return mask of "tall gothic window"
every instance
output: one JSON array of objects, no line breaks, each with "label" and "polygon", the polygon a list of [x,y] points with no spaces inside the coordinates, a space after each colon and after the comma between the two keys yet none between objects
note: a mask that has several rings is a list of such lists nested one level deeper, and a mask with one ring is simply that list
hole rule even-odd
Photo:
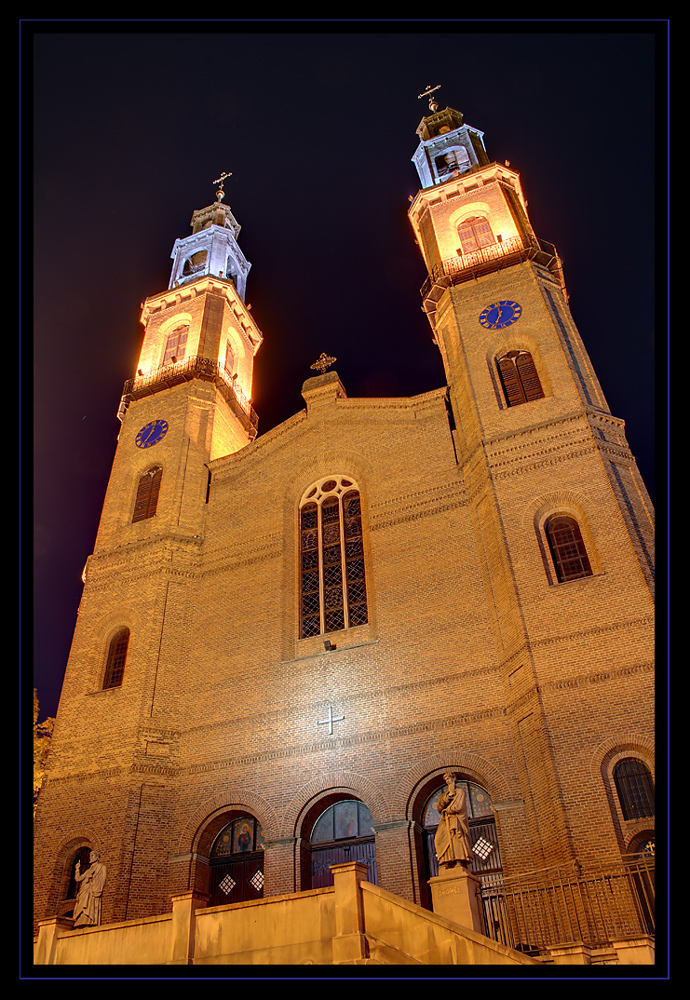
[{"label": "tall gothic window", "polygon": [[532,356],[529,352],[521,350],[513,350],[497,360],[497,366],[507,406],[510,407],[544,397],[544,393],[539,378]]},{"label": "tall gothic window", "polygon": [[162,475],[162,467],[155,467],[148,470],[139,480],[132,519],[133,523],[153,517],[156,513]]},{"label": "tall gothic window", "polygon": [[560,515],[549,519],[546,524],[546,533],[559,583],[591,575],[592,571],[578,523],[574,518],[568,516]]},{"label": "tall gothic window", "polygon": [[462,255],[471,253],[496,242],[495,238],[488,220],[482,217],[472,217],[463,221],[458,228],[458,234],[461,245],[458,252]]},{"label": "tall gothic window", "polygon": [[128,627],[117,632],[110,643],[103,684],[103,688],[109,688],[116,687],[122,684],[130,634]]},{"label": "tall gothic window", "polygon": [[182,324],[168,334],[162,365],[170,364],[173,360],[179,360],[185,356],[188,333],[189,328],[187,324]]},{"label": "tall gothic window", "polygon": [[633,758],[626,758],[617,764],[613,773],[614,781],[624,819],[628,820],[642,818],[653,817],[655,812],[655,802],[653,781],[651,774],[647,768],[640,760]]},{"label": "tall gothic window", "polygon": [[339,476],[322,480],[307,491],[300,509],[300,638],[308,637],[364,624],[368,621],[360,494],[355,484],[347,478]]}]

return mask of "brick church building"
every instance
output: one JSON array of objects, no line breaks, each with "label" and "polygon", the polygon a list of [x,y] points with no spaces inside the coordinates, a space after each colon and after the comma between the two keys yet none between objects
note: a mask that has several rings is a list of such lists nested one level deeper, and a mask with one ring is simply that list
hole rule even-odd
[{"label": "brick church building", "polygon": [[408,213],[427,271],[421,297],[447,384],[411,398],[351,398],[328,357],[319,358],[303,387],[304,409],[262,436],[251,401],[253,363],[263,337],[244,301],[249,264],[238,243],[239,228],[219,186],[214,204],[193,213],[191,234],[175,241],[170,286],[143,303],[144,340],[136,372],[123,388],[119,438],[94,549],[84,569],[84,588],[35,821],[35,920],[69,917],[75,904],[75,863],[97,850],[108,871],[102,899],[102,926],[166,915],[176,894],[193,893],[211,908],[324,889],[332,884],[331,866],[355,860],[366,866],[367,881],[426,911],[433,909],[428,880],[438,873],[433,841],[444,774],[454,772],[468,794],[474,872],[487,894],[549,870],[585,871],[591,865],[653,855],[653,510],[619,418],[611,414],[572,316],[560,256],[531,226],[518,172],[488,156],[482,132],[431,99],[413,159],[422,185]]}]

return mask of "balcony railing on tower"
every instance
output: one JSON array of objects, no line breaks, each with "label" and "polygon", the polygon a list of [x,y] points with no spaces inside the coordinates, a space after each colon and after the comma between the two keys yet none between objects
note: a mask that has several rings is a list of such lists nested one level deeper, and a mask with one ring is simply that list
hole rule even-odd
[{"label": "balcony railing on tower", "polygon": [[566,294],[561,261],[553,245],[541,239],[515,236],[440,262],[433,266],[421,289],[424,310],[428,313],[435,312],[437,302],[443,292],[447,287],[469,281],[500,268],[505,268],[529,259],[534,260],[549,270],[557,279],[565,295]]},{"label": "balcony railing on tower", "polygon": [[132,401],[193,379],[200,379],[213,382],[242,424],[252,441],[256,437],[258,425],[258,416],[244,393],[230,374],[220,363],[200,355],[195,355],[160,367],[146,374],[139,375],[125,382],[120,410],[121,414]]}]

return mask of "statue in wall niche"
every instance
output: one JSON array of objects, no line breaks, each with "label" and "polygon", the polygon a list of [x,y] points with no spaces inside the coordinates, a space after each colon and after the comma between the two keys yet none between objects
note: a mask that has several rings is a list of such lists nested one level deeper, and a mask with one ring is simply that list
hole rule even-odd
[{"label": "statue in wall niche", "polygon": [[468,820],[468,806],[466,792],[462,786],[457,785],[455,774],[445,773],[446,788],[439,798],[437,808],[441,818],[435,837],[435,847],[440,869],[445,869],[459,865],[467,869],[472,859]]},{"label": "statue in wall niche", "polygon": [[101,925],[101,898],[107,872],[105,864],[101,863],[99,853],[91,850],[90,857],[90,865],[82,874],[80,861],[76,861],[75,876],[75,882],[80,883],[73,915],[75,927]]}]

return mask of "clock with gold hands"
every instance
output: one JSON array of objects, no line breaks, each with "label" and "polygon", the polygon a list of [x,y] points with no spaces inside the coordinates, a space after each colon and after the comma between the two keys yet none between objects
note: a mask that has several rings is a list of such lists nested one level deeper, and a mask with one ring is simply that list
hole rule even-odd
[{"label": "clock with gold hands", "polygon": [[485,327],[489,329],[501,329],[515,323],[520,317],[522,310],[520,304],[514,301],[506,300],[502,300],[488,305],[482,312],[479,317],[479,322]]},{"label": "clock with gold hands", "polygon": [[135,442],[138,448],[148,448],[160,442],[167,432],[168,428],[168,422],[162,419],[156,419],[142,427],[136,436]]}]

